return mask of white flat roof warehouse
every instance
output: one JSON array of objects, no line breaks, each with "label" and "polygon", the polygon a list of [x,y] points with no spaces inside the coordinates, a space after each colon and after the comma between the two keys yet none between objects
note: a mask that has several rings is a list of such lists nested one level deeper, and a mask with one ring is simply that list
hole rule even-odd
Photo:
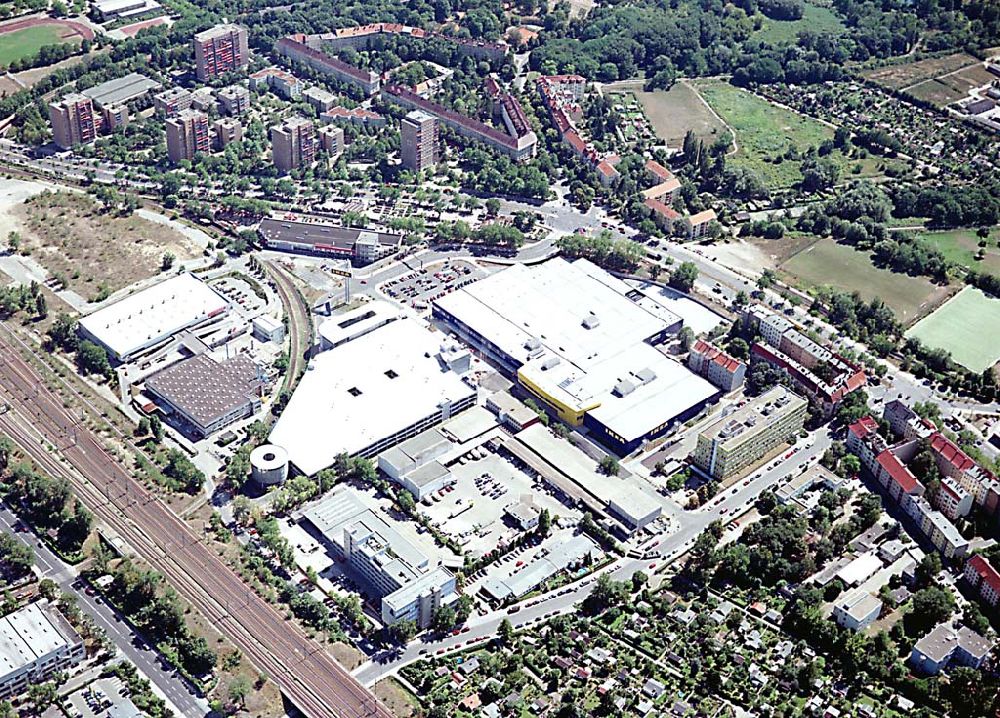
[{"label": "white flat roof warehouse", "polygon": [[319,355],[314,359],[270,435],[270,441],[286,449],[292,462],[302,472],[310,475],[331,465],[338,454],[377,453],[435,424],[444,404],[472,404],[477,392],[457,375],[443,368],[436,356],[444,335],[428,330],[415,319],[404,319],[393,322]]},{"label": "white flat roof warehouse", "polygon": [[124,298],[81,319],[80,326],[84,333],[99,342],[116,358],[124,360],[134,354],[203,320],[226,312],[229,307],[228,301],[209,286],[192,275],[185,272]]}]

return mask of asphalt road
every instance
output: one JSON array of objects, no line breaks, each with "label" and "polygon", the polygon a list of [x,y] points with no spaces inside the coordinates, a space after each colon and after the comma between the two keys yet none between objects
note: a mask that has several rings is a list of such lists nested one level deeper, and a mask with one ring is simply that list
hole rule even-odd
[{"label": "asphalt road", "polygon": [[[832,438],[825,428],[796,444],[796,454],[772,467],[773,461],[751,474],[747,479],[719,494],[717,503],[712,503],[693,511],[681,511],[671,515],[680,529],[667,535],[660,535],[648,550],[654,551],[660,556],[644,559],[620,558],[598,573],[609,573],[616,580],[627,580],[639,569],[650,573],[674,562],[688,550],[701,532],[716,519],[729,523],[748,511],[762,492],[776,486],[801,471],[800,466],[803,462],[815,463],[832,443]],[[504,609],[470,618],[467,632],[428,640],[419,640],[396,652],[386,651],[351,672],[363,685],[370,686],[403,667],[426,656],[449,652],[470,644],[488,641],[494,635],[503,619],[507,618],[515,628],[524,628],[556,614],[574,612],[577,604],[589,594],[597,576],[591,575],[570,586],[561,588],[530,601],[514,612]]]},{"label": "asphalt road", "polygon": [[209,713],[208,701],[199,696],[195,688],[174,670],[161,664],[159,653],[147,644],[141,636],[133,630],[118,612],[95,596],[90,596],[76,586],[77,577],[72,567],[65,563],[31,532],[16,532],[17,517],[4,505],[0,505],[0,529],[34,550],[35,563],[42,573],[42,577],[54,581],[63,591],[74,595],[81,610],[93,618],[94,623],[105,631],[122,655],[138,667],[140,673],[146,676],[184,718],[201,718]]}]

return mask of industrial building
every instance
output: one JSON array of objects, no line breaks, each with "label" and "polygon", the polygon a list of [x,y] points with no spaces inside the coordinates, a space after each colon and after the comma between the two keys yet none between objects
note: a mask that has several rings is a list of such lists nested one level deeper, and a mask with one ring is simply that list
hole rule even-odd
[{"label": "industrial building", "polygon": [[160,3],[155,0],[94,0],[92,4],[93,9],[103,22],[124,19],[136,18],[161,9]]},{"label": "industrial building", "polygon": [[428,330],[415,319],[403,319],[388,324],[315,357],[271,433],[270,440],[288,451],[292,463],[304,474],[311,475],[331,465],[338,454],[371,457],[444,421],[476,403],[476,390],[443,365],[439,357],[444,336]]},{"label": "industrial building", "polygon": [[808,402],[783,386],[776,386],[730,414],[722,417],[708,426],[699,433],[696,447],[691,456],[693,463],[704,472],[716,479],[726,479],[748,469],[776,448],[794,436],[802,429],[807,412]]},{"label": "industrial building", "polygon": [[432,313],[516,378],[520,385],[571,426],[585,426],[594,437],[619,453],[628,453],[694,415],[719,394],[717,389],[653,346],[679,330],[683,322],[653,295],[636,289],[585,260],[554,259],[535,266],[515,265],[435,300]]},{"label": "industrial building", "polygon": [[254,361],[241,354],[220,362],[204,353],[177,363],[150,376],[146,381],[146,390],[168,417],[172,417],[181,429],[193,433],[202,438],[207,437],[239,420],[250,417],[260,409],[263,380],[260,369]]},{"label": "industrial building", "polygon": [[221,317],[229,311],[230,306],[227,300],[193,275],[185,273],[173,277],[129,296],[80,319],[79,330],[82,337],[103,346],[113,360],[126,361],[137,354],[161,343],[182,331]]},{"label": "industrial building", "polygon": [[486,598],[497,605],[514,601],[532,592],[546,581],[562,572],[582,564],[598,552],[597,548],[586,535],[578,535],[557,546],[545,556],[528,563],[523,569],[506,578],[488,578],[483,582],[481,591]]},{"label": "industrial building", "polygon": [[445,568],[436,566],[426,551],[405,537],[367,506],[354,489],[345,487],[334,491],[301,512],[301,523],[324,544],[332,557],[344,559],[354,572],[381,601],[382,621],[390,625],[401,620],[413,620],[421,628],[427,628],[436,609],[457,599],[455,576]]},{"label": "industrial building", "polygon": [[0,698],[9,698],[24,692],[31,685],[41,683],[57,672],[64,671],[85,659],[85,648],[83,640],[65,618],[52,606],[41,603],[33,603],[0,618]]},{"label": "industrial building", "polygon": [[403,239],[402,235],[360,228],[344,227],[321,218],[268,218],[261,221],[257,230],[264,245],[269,249],[344,258],[350,260],[356,265],[364,265],[393,254],[401,248]]},{"label": "industrial building", "polygon": [[197,79],[203,82],[227,73],[246,69],[249,64],[248,33],[246,29],[232,24],[221,24],[196,34],[193,39]]}]

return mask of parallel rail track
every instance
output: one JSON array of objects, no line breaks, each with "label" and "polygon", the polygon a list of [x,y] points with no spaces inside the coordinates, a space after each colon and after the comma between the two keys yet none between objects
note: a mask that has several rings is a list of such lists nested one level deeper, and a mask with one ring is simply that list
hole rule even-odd
[{"label": "parallel rail track", "polygon": [[60,397],[51,391],[33,367],[23,359],[9,337],[0,332],[0,396],[12,408],[0,416],[0,427],[46,472],[67,479],[85,504],[99,517],[122,536],[128,544],[244,653],[253,664],[275,681],[287,698],[309,718],[390,718],[392,714],[321,647],[250,588],[190,527],[142,484],[120,460],[108,452],[91,431],[66,410]]}]

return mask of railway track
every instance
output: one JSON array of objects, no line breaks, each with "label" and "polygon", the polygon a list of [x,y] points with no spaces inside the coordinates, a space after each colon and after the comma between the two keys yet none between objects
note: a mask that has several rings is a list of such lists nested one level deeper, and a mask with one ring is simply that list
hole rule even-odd
[{"label": "railway track", "polygon": [[129,545],[242,651],[257,668],[274,680],[288,699],[310,718],[388,718],[392,714],[315,642],[245,584],[176,514],[132,476],[130,468],[108,452],[88,428],[79,422],[10,343],[8,337],[0,333],[0,397],[12,407],[0,417],[0,426],[40,467],[54,476],[66,478],[91,510],[124,538]]},{"label": "railway track", "polygon": [[274,280],[281,300],[289,319],[289,336],[290,340],[289,363],[283,388],[292,391],[302,371],[303,365],[312,340],[309,313],[288,274],[276,263],[272,261],[262,262]]}]

